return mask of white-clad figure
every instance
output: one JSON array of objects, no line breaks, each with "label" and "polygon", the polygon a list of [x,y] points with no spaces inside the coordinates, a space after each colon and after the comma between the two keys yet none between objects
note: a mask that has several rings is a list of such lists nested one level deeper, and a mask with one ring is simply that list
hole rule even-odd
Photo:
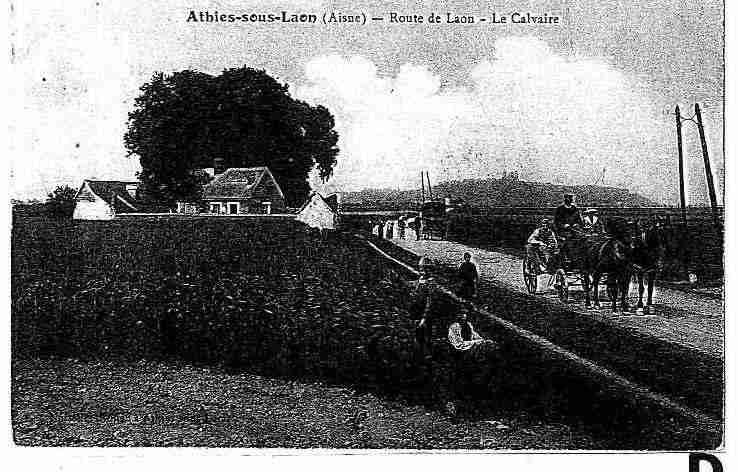
[{"label": "white-clad figure", "polygon": [[417,218],[415,217],[405,219],[406,229],[406,233],[405,239],[412,241],[417,240]]},{"label": "white-clad figure", "polygon": [[393,222],[390,220],[385,221],[384,230],[385,239],[392,239],[393,237]]}]

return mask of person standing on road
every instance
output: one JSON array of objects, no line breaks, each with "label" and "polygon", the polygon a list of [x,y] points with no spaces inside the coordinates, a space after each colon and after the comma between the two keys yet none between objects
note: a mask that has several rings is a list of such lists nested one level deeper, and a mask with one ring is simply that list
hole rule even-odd
[{"label": "person standing on road", "polygon": [[476,296],[477,292],[479,276],[476,266],[471,260],[471,254],[467,252],[463,255],[464,263],[463,261],[457,270],[457,277],[459,280],[459,286],[458,295],[463,298],[471,298]]},{"label": "person standing on road", "polygon": [[386,220],[383,228],[384,232],[384,237],[389,240],[393,239],[393,224],[392,220],[387,219],[389,220]]},{"label": "person standing on road", "polygon": [[399,238],[403,240],[405,239],[405,235],[406,225],[405,218],[404,216],[400,216],[397,222],[398,234]]}]

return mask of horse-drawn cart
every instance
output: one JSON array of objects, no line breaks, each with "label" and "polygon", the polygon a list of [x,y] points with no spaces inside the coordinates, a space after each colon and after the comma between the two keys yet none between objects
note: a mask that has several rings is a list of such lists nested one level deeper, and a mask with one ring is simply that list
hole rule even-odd
[{"label": "horse-drawn cart", "polygon": [[[630,310],[627,300],[631,280],[634,276],[638,283],[638,301],[636,309],[650,312],[656,275],[660,268],[665,254],[666,242],[660,221],[656,219],[646,224],[639,224],[612,219],[608,231],[590,232],[575,230],[565,238],[561,238],[556,245],[558,249],[548,260],[545,267],[540,247],[526,247],[526,254],[522,263],[522,273],[527,291],[532,294],[539,293],[539,277],[548,275],[548,288],[554,286],[561,301],[568,301],[570,286],[579,285],[583,289],[586,307],[590,307],[593,301],[595,309],[599,307],[599,289],[602,282],[606,286],[613,312],[619,301],[622,311]],[[643,301],[644,290],[647,295],[645,309]]]},{"label": "horse-drawn cart", "polygon": [[574,286],[585,286],[583,279],[586,275],[562,262],[562,258],[557,255],[551,259],[547,267],[541,267],[538,260],[529,257],[527,250],[522,262],[522,273],[526,288],[529,294],[539,294],[539,278],[543,276],[547,277],[546,284],[546,289],[554,287],[560,300],[566,302],[569,295],[569,287]]}]

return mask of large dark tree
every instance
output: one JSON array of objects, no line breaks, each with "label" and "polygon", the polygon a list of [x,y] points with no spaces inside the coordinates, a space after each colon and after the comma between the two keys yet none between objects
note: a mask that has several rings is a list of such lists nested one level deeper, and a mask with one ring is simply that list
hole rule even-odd
[{"label": "large dark tree", "polygon": [[325,107],[309,105],[290,97],[287,85],[282,85],[263,71],[244,67],[226,70],[219,77],[192,71],[177,72],[170,75],[157,73],[143,86],[129,117],[128,130],[124,138],[129,155],[138,155],[142,168],[139,176],[145,193],[155,199],[165,202],[198,197],[203,179],[195,170],[211,166],[215,158],[223,158],[226,167],[268,166],[285,193],[288,205],[300,205],[309,193],[308,174],[315,165],[324,181],[331,176],[338,152],[333,116]]}]

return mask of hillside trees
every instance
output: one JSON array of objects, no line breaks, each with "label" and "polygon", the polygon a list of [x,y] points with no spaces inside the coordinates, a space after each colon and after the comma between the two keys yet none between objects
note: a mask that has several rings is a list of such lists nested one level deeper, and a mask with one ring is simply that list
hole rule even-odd
[{"label": "hillside trees", "polygon": [[201,187],[201,178],[195,169],[212,166],[213,159],[222,158],[226,167],[268,166],[281,186],[290,205],[300,205],[309,193],[308,174],[316,165],[320,176],[325,180],[331,177],[338,152],[334,118],[325,107],[311,105],[291,98],[287,85],[282,85],[263,71],[243,67],[226,70],[217,76],[186,70],[168,75],[157,73],[141,87],[141,94],[136,98],[133,111],[129,113],[128,130],[124,138],[129,154],[139,156],[142,169],[139,175],[144,191],[153,198],[165,202],[196,197]]}]

